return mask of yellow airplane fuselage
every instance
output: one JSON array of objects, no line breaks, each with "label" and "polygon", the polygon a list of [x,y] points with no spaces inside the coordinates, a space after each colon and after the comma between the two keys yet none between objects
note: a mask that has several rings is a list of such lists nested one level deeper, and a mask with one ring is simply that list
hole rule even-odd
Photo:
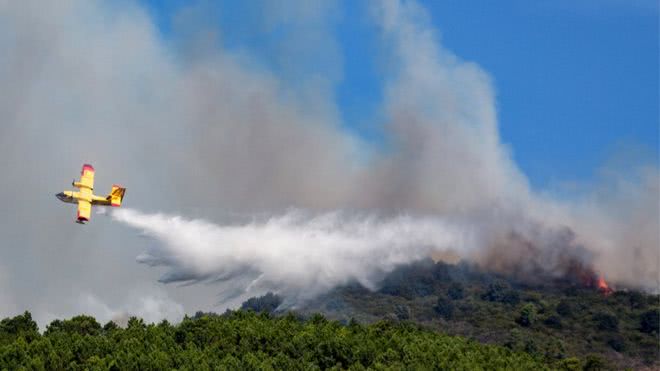
[{"label": "yellow airplane fuselage", "polygon": [[120,207],[126,189],[117,185],[113,185],[110,194],[104,197],[93,194],[94,176],[94,169],[91,165],[85,164],[81,172],[81,177],[80,181],[73,181],[72,185],[80,189],[80,191],[66,191],[56,194],[57,198],[66,203],[78,203],[78,213],[76,222],[83,224],[90,219],[92,205]]},{"label": "yellow airplane fuselage", "polygon": [[69,191],[64,191],[56,195],[60,200],[66,203],[77,203],[80,199],[92,203],[92,205],[99,205],[110,206],[111,202],[105,197],[92,194],[88,195],[84,195],[83,192]]}]

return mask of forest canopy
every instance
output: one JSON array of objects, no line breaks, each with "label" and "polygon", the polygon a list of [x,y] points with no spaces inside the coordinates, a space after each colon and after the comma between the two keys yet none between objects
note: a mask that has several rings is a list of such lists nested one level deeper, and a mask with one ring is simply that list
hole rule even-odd
[{"label": "forest canopy", "polygon": [[[414,324],[383,321],[368,325],[361,325],[353,321],[347,324],[328,320],[320,314],[303,319],[292,313],[279,317],[247,311],[234,311],[223,315],[203,314],[185,318],[181,323],[173,325],[165,321],[158,324],[147,324],[141,319],[132,317],[124,329],[112,322],[102,325],[90,316],[82,315],[66,320],[54,320],[42,334],[28,312],[0,321],[0,369],[97,370],[127,370],[131,369],[152,370],[176,369],[199,370],[224,369],[285,369],[289,370],[328,369],[401,369],[405,367],[416,369],[438,368],[447,369],[549,369],[548,365],[524,352],[515,352],[501,346],[485,345],[459,337],[444,335],[423,329]],[[570,359],[554,366],[575,366],[581,363],[575,359]]]}]

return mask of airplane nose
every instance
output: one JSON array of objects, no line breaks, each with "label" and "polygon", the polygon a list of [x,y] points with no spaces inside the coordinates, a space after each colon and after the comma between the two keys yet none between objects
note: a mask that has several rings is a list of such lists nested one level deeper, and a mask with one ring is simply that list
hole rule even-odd
[{"label": "airplane nose", "polygon": [[61,193],[58,193],[55,195],[58,199],[62,200],[65,196],[63,192],[59,192]]}]

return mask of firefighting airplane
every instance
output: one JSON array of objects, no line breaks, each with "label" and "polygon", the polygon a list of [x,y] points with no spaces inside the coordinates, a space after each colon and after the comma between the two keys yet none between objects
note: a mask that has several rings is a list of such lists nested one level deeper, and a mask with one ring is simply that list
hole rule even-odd
[{"label": "firefighting airplane", "polygon": [[95,169],[90,164],[84,164],[82,168],[80,182],[73,180],[72,185],[80,189],[80,192],[70,191],[61,192],[55,195],[60,200],[67,203],[77,203],[78,205],[76,222],[80,224],[85,224],[90,218],[92,205],[111,206],[116,207],[120,207],[126,189],[118,185],[113,185],[110,194],[105,197],[99,196],[93,194],[94,176]]}]

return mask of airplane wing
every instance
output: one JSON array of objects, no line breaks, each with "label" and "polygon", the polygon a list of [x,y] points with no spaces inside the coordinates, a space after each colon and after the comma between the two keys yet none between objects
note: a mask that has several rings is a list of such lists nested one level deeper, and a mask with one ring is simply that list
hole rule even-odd
[{"label": "airplane wing", "polygon": [[73,185],[81,189],[81,191],[86,188],[93,191],[94,181],[94,168],[88,164],[84,164],[82,168],[80,182],[74,182]]},{"label": "airplane wing", "polygon": [[92,207],[91,202],[82,199],[78,199],[77,222],[83,225],[85,221],[89,221],[91,214],[91,209]]},{"label": "airplane wing", "polygon": [[88,164],[84,164],[82,168],[80,180],[79,182],[73,182],[73,186],[80,188],[80,196],[78,199],[78,209],[77,222],[82,224],[90,219],[93,195],[94,177],[94,168]]}]

